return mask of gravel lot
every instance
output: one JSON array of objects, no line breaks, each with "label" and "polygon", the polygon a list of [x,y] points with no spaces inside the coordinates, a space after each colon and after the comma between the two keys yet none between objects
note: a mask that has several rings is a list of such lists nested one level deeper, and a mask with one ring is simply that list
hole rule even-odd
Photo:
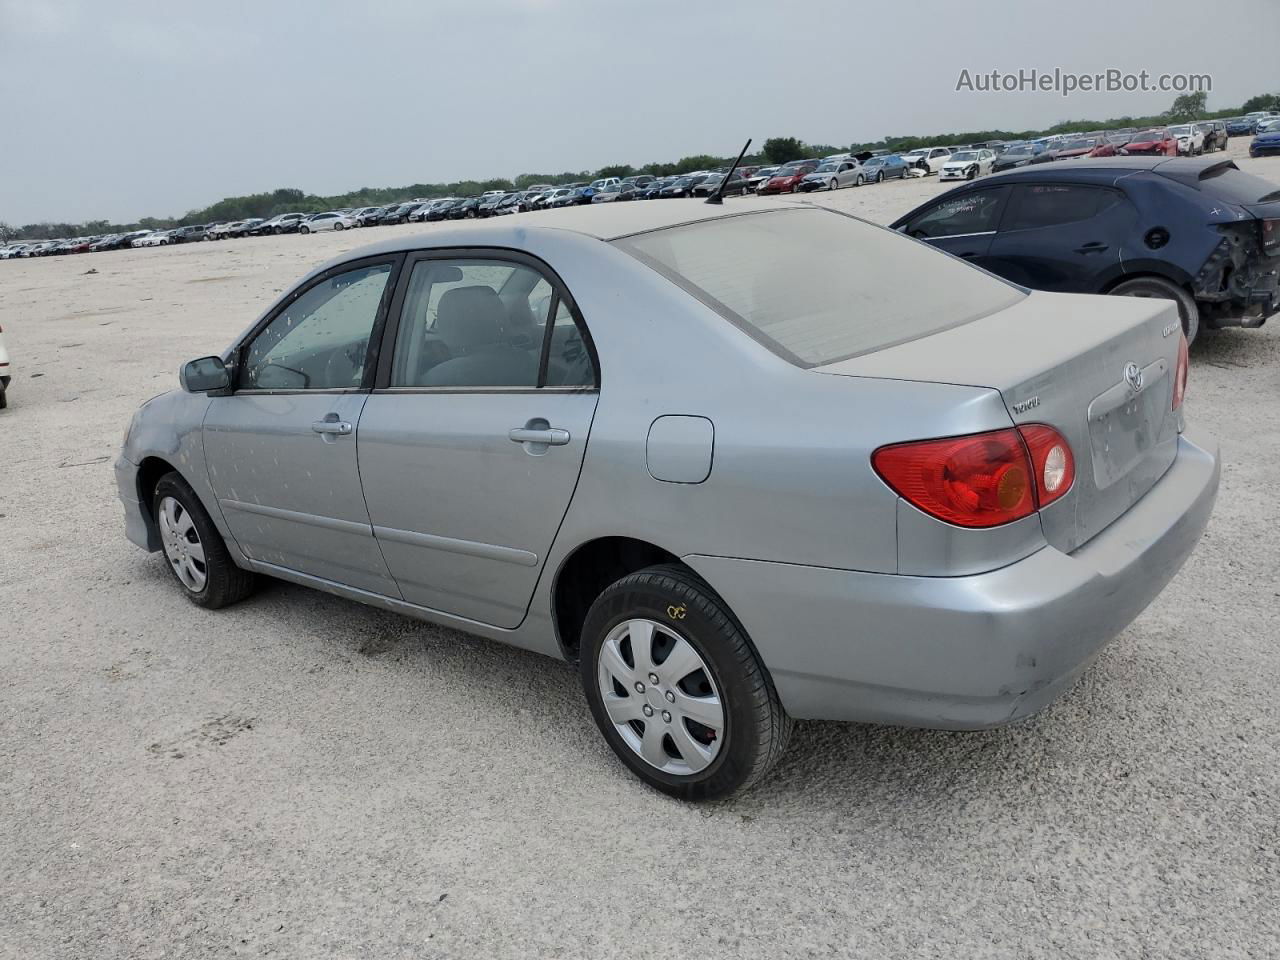
[{"label": "gravel lot", "polygon": [[[1220,500],[1205,540],[1167,592],[1116,641],[1070,694],[1034,720],[996,732],[963,734],[804,723],[784,761],[764,786],[732,803],[684,807],[633,782],[596,733],[569,666],[281,583],[222,613],[204,613],[182,598],[160,561],[125,542],[110,469],[126,423],[140,401],[175,386],[178,363],[222,348],[274,295],[320,259],[412,226],[310,237],[290,236],[0,264],[0,318],[17,371],[9,408],[0,421],[0,847],[0,957],[608,957],[1269,957],[1280,949],[1280,663],[1275,624],[1280,620],[1280,427],[1280,325],[1204,336],[1193,350],[1188,415],[1220,438],[1225,462]],[[887,221],[940,189],[934,179],[815,195],[812,200]],[[1280,184],[1280,160],[1241,163]]]}]

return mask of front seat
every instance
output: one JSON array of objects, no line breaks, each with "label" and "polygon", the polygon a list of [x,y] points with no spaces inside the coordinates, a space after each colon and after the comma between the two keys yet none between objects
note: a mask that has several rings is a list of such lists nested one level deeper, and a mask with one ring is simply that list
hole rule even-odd
[{"label": "front seat", "polygon": [[508,313],[496,291],[486,285],[453,288],[442,296],[437,309],[435,331],[448,346],[452,357],[431,368],[424,377],[423,386],[536,386],[537,362],[529,353],[503,342],[503,325]]}]

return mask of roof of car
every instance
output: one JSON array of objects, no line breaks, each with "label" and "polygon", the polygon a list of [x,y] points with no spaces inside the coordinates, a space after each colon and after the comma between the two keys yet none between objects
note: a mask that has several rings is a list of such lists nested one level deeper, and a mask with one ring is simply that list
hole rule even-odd
[{"label": "roof of car", "polygon": [[1183,183],[1194,184],[1210,169],[1234,165],[1234,161],[1226,158],[1208,156],[1199,157],[1128,156],[1122,157],[1074,159],[1067,163],[1030,166],[1001,172],[980,182],[988,183],[1005,179],[1042,179],[1047,180],[1068,178],[1080,173],[1100,171],[1105,174],[1118,174],[1145,172],[1156,172]]}]

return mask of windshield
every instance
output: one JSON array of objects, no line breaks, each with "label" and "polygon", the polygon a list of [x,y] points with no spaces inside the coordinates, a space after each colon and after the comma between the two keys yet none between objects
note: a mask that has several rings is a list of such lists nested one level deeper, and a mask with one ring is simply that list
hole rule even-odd
[{"label": "windshield", "polygon": [[775,176],[782,177],[796,176],[806,172],[806,168],[800,165],[789,164],[780,168],[775,174]]},{"label": "windshield", "polygon": [[1069,150],[1078,150],[1091,149],[1096,145],[1094,141],[1090,139],[1070,140],[1062,149]]},{"label": "windshield", "polygon": [[1017,145],[1009,148],[1003,153],[1007,156],[1014,156],[1029,155],[1033,153],[1035,148],[1031,145],[1026,144],[1022,145]]},{"label": "windshield", "polygon": [[1130,142],[1145,142],[1161,140],[1165,139],[1165,132],[1156,130],[1146,130],[1133,135]]},{"label": "windshield", "polygon": [[834,172],[837,171],[838,167],[837,163],[832,161],[822,163],[816,170],[816,173]]},{"label": "windshield", "polygon": [[963,151],[952,154],[950,158],[950,162],[970,162],[978,159],[978,153],[971,151]]},{"label": "windshield", "polygon": [[928,335],[1008,307],[1026,295],[1016,287],[924,245],[859,220],[813,207],[734,216],[659,230],[616,240],[615,244],[663,274],[777,354],[802,367],[825,364]]},{"label": "windshield", "polygon": [[1280,132],[1280,120],[1273,120],[1271,121],[1259,124],[1257,129],[1257,133],[1263,133]]}]

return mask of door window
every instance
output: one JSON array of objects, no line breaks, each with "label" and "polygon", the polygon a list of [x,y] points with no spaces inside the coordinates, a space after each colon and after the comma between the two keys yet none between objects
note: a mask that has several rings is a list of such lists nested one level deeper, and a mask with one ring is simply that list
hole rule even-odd
[{"label": "door window", "polygon": [[[582,336],[568,308],[559,301],[551,285],[538,270],[514,262],[478,259],[422,260],[414,266],[408,283],[392,362],[391,387],[537,388],[541,382],[551,386],[594,385],[594,371]],[[545,351],[547,376],[539,377]]]},{"label": "door window", "polygon": [[1004,201],[1005,192],[1002,188],[968,192],[943,201],[929,209],[908,223],[905,232],[912,237],[930,239],[989,232],[995,230]]},{"label": "door window", "polygon": [[360,388],[362,382],[369,340],[393,265],[379,263],[336,274],[319,281],[285,307],[253,339],[246,348],[238,385],[242,389],[304,390]]},{"label": "door window", "polygon": [[1120,200],[1114,191],[1094,186],[1065,184],[1027,184],[1015,186],[1015,205],[1012,209],[1010,221],[1005,227],[1006,231],[1044,228],[1089,219]]}]

